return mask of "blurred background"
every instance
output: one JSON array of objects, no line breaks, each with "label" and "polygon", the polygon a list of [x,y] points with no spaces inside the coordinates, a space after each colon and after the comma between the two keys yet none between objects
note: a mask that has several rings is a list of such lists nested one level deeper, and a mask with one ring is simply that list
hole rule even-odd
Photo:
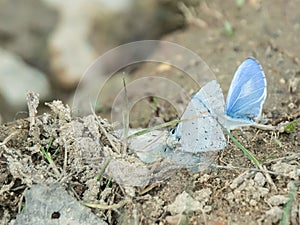
[{"label": "blurred background", "polygon": [[[131,0],[69,0],[65,1],[51,0],[0,0],[0,90],[1,114],[2,122],[28,116],[26,112],[26,91],[30,90],[39,93],[41,101],[56,99],[67,101],[75,89],[84,71],[93,61],[97,57],[109,50],[121,44],[137,40],[152,39],[159,39],[162,35],[184,26],[184,18],[182,13],[179,9],[176,1],[167,0],[159,1],[147,0],[143,1]],[[196,5],[198,1],[190,1],[186,4]]]},{"label": "blurred background", "polygon": [[[20,118],[27,117],[26,98],[26,92],[30,90],[39,93],[41,102],[59,99],[71,105],[72,96],[81,77],[85,70],[95,59],[111,49],[127,42],[148,39],[160,39],[174,42],[187,47],[200,55],[218,77],[223,89],[226,93],[236,67],[248,56],[256,57],[261,63],[267,76],[269,88],[274,88],[268,93],[274,93],[279,101],[269,102],[270,107],[276,107],[276,103],[293,102],[296,110],[298,104],[297,100],[280,100],[284,93],[291,93],[292,97],[299,94],[299,57],[300,16],[298,11],[299,1],[283,1],[233,0],[224,2],[220,0],[209,1],[199,0],[184,0],[180,1],[168,0],[68,0],[64,1],[54,0],[0,0],[0,114],[2,123]],[[132,78],[143,75],[171,74],[175,73],[172,69],[149,65],[135,66],[126,70]],[[107,87],[99,111],[105,114],[109,112],[112,97],[114,81],[111,85]],[[160,112],[155,99],[147,99],[154,104],[150,107],[159,117]],[[190,94],[198,90],[192,89]],[[104,102],[109,102],[107,108]],[[122,86],[122,81],[117,84]],[[113,60],[122,60],[117,58]]]}]

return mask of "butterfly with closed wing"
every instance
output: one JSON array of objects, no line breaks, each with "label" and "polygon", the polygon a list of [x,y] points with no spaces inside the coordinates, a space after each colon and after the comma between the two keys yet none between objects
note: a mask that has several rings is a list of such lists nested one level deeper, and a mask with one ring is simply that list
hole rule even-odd
[{"label": "butterfly with closed wing", "polygon": [[[184,152],[195,153],[220,150],[226,147],[226,140],[222,130],[222,126],[229,130],[244,126],[249,126],[255,124],[255,121],[261,117],[262,107],[266,98],[267,93],[266,88],[266,79],[261,66],[258,61],[252,58],[247,58],[237,69],[230,86],[225,103],[221,88],[218,82],[215,80],[210,81],[197,92],[192,98],[180,119],[185,121],[178,123],[176,127],[170,130],[167,140],[167,146],[171,149],[179,149]],[[201,115],[194,119],[188,119],[196,116],[194,115]]]}]

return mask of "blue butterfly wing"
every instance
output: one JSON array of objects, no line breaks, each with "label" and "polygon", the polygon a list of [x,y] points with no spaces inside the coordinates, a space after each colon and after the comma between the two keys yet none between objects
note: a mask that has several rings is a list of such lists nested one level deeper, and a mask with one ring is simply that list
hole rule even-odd
[{"label": "blue butterfly wing", "polygon": [[259,118],[261,116],[262,106],[265,100],[267,92],[266,91],[266,81],[264,73],[261,66],[256,60],[252,58],[248,58],[240,65],[235,73],[234,77],[231,83],[226,100],[226,104],[225,109],[226,114],[233,119],[241,120],[251,122],[253,122],[255,118]]},{"label": "blue butterfly wing", "polygon": [[222,111],[222,114],[224,114],[224,104],[225,106],[223,95],[219,84],[214,80],[213,80],[200,89],[200,91],[193,96],[181,118],[182,119],[188,119],[190,120],[179,123],[175,130],[174,134],[169,136],[170,141],[174,140],[174,137],[179,138],[179,142],[184,152],[196,153],[201,152],[214,151],[222,149],[226,147],[226,141],[222,129],[217,120],[214,113],[216,111]]}]

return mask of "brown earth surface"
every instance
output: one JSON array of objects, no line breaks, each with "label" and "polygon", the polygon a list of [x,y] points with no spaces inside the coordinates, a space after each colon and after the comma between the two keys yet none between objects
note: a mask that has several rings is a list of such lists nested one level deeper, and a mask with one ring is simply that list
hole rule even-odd
[{"label": "brown earth surface", "polygon": [[[95,167],[96,161],[83,159],[80,148],[76,138],[81,135],[87,138],[91,149],[97,148],[114,150],[101,126],[109,132],[112,128],[105,120],[97,121],[93,116],[91,124],[82,118],[71,119],[68,109],[55,105],[50,113],[35,118],[35,126],[30,119],[17,121],[0,126],[1,152],[0,175],[0,215],[3,225],[15,217],[24,204],[23,193],[25,189],[35,183],[52,183],[58,181],[67,187],[72,195],[76,195],[79,199],[96,203],[101,195],[102,201],[110,206],[130,197],[126,205],[116,205],[110,209],[92,209],[94,213],[110,224],[265,224],[278,224],[283,220],[283,211],[291,204],[286,224],[299,224],[300,219],[299,182],[300,156],[300,129],[299,122],[291,131],[283,130],[271,131],[254,128],[233,131],[232,133],[261,163],[264,169],[275,173],[233,169],[210,168],[199,173],[191,173],[184,169],[178,171],[168,179],[152,185],[141,193],[141,189],[124,187],[105,175],[97,184],[97,176],[103,165],[102,153],[90,153],[89,159],[99,159],[99,165]],[[300,31],[300,1],[262,1],[250,0],[239,8],[234,1],[203,1],[188,20],[189,24],[186,28],[165,36],[163,40],[175,42],[196,52],[210,67],[215,74],[226,94],[235,69],[246,57],[252,56],[259,60],[266,74],[268,94],[263,110],[263,116],[269,124],[276,126],[286,122],[294,121],[300,117],[300,47],[299,43]],[[228,146],[220,152],[214,163],[218,165],[257,169],[246,155],[230,140]],[[130,74],[132,79],[136,79],[142,74],[155,74],[169,77],[173,72],[169,70],[159,73],[156,65],[149,63]],[[58,171],[52,168],[40,152],[40,147],[47,148],[52,155],[59,149],[54,161]],[[166,110],[156,116],[168,121],[176,117],[176,113]],[[149,112],[149,117],[132,123],[135,126],[146,126],[153,116]],[[147,107],[136,107],[134,118],[148,114],[143,110]],[[225,20],[231,24],[233,33],[223,28]],[[68,127],[75,125],[82,128],[71,132]],[[94,146],[93,140],[103,144]],[[99,125],[91,129],[93,122]],[[116,142],[117,148],[121,148],[121,144]],[[68,159],[64,158],[68,148]],[[185,211],[179,208],[185,205]],[[167,107],[161,103],[161,108]]]}]

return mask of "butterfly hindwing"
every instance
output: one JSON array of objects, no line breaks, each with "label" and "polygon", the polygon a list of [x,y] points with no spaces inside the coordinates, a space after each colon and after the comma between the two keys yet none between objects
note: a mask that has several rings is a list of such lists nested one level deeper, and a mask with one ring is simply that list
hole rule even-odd
[{"label": "butterfly hindwing", "polygon": [[[214,80],[204,86],[199,92],[195,94],[190,102],[187,107],[181,119],[189,119],[186,121],[179,123],[177,127],[175,132],[180,135],[180,143],[183,151],[188,152],[194,153],[208,151],[213,151],[223,149],[226,145],[226,141],[221,127],[218,123],[212,111],[217,110],[224,110],[224,101],[222,92],[219,84]],[[213,110],[210,108],[214,106],[218,108]]]}]

